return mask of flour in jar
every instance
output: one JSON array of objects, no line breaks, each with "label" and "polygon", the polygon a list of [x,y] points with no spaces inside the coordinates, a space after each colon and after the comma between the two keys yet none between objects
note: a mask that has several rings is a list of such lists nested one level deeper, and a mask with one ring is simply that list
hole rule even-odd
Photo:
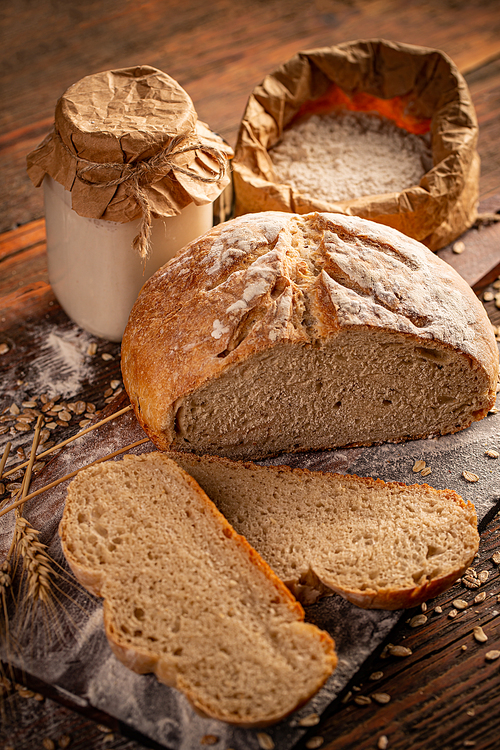
[{"label": "flour in jar", "polygon": [[348,200],[365,196],[399,192],[413,185],[417,185],[422,177],[432,166],[432,156],[428,136],[415,135],[399,127],[391,121],[374,114],[355,112],[345,112],[313,116],[285,130],[281,141],[269,151],[278,182],[290,185],[305,197],[328,202]]}]

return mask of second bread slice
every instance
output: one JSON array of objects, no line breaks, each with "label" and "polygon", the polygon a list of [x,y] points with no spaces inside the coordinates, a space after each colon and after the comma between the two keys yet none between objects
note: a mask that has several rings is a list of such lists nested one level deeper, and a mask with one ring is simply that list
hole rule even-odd
[{"label": "second bread slice", "polygon": [[197,481],[232,525],[262,556],[302,603],[309,604],[326,592],[336,592],[355,604],[365,608],[396,609],[415,606],[447,589],[463,574],[477,552],[479,541],[475,508],[452,490],[436,490],[425,484],[411,486],[379,480],[281,467],[266,467],[214,457],[171,453],[172,457]]}]

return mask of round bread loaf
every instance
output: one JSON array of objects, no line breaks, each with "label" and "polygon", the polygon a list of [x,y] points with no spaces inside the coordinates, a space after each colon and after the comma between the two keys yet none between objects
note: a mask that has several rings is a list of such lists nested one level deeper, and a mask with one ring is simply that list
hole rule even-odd
[{"label": "round bread loaf", "polygon": [[132,310],[122,343],[123,381],[140,423],[158,448],[253,459],[280,453],[399,441],[456,432],[485,416],[494,403],[498,372],[498,349],[485,310],[463,278],[424,246],[393,229],[355,217],[322,213],[299,215],[277,212],[245,215],[218,226],[188,246],[146,282]]}]

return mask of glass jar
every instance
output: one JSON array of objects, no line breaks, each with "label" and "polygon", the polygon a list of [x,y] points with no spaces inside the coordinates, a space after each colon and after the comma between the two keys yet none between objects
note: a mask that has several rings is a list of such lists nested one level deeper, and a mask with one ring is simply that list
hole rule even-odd
[{"label": "glass jar", "polygon": [[214,201],[223,208],[222,194],[230,185],[227,166],[233,151],[197,117],[192,101],[179,84],[164,73],[148,65],[90,75],[71,86],[57,102],[53,132],[28,157],[28,173],[35,186],[43,185],[45,203],[49,281],[63,309],[78,325],[95,335],[114,341],[121,340],[132,306],[144,282],[183,247],[210,229],[213,224]]},{"label": "glass jar", "polygon": [[121,223],[79,216],[71,207],[71,193],[47,174],[43,180],[47,242],[47,252],[49,280],[55,295],[66,314],[83,329],[102,338],[117,342],[121,341],[130,311],[144,282],[159,268],[189,242],[210,229],[213,223],[213,203],[197,206],[192,202],[176,216],[152,219],[151,252],[145,265],[139,254],[131,250],[133,240],[139,231],[140,219]]}]

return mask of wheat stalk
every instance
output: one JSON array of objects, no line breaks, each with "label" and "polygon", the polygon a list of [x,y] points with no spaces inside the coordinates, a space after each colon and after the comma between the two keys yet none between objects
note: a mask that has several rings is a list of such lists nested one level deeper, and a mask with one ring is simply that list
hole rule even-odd
[{"label": "wheat stalk", "polygon": [[[22,660],[27,648],[46,648],[47,638],[65,643],[68,627],[78,629],[80,617],[77,610],[85,612],[90,600],[88,592],[55,560],[48,553],[47,546],[40,541],[38,532],[22,514],[22,508],[27,501],[75,475],[77,471],[71,473],[30,494],[29,489],[33,465],[37,458],[60,449],[73,440],[128,411],[132,408],[126,407],[40,455],[36,456],[42,423],[42,417],[37,422],[29,460],[9,471],[4,476],[25,467],[26,471],[16,501],[1,511],[0,516],[15,510],[16,519],[11,545],[4,562],[0,564],[0,637],[5,644],[7,653],[17,653]],[[114,457],[148,441],[147,437],[93,462],[97,463]],[[0,460],[0,478],[11,447],[8,443]],[[83,600],[75,595],[75,588],[85,593],[87,598]],[[9,623],[9,613],[13,615]]]},{"label": "wheat stalk", "polygon": [[39,531],[32,527],[27,520],[21,516],[17,518],[14,543],[15,553],[22,558],[23,566],[23,571],[28,583],[27,595],[35,601],[40,600],[45,604],[49,600],[52,569],[50,559],[46,552],[47,547],[39,541]]},{"label": "wheat stalk", "polygon": [[[47,546],[40,541],[38,532],[22,514],[22,508],[27,501],[36,496],[76,475],[78,470],[62,477],[32,493],[29,493],[31,474],[36,455],[43,418],[38,418],[29,460],[9,471],[4,476],[25,467],[26,470],[21,488],[17,494],[17,500],[7,507],[0,511],[0,516],[15,510],[16,519],[12,543],[6,558],[0,568],[0,616],[1,634],[11,652],[14,645],[12,637],[14,628],[9,627],[9,598],[16,603],[16,615],[11,625],[15,622],[19,624],[18,642],[27,628],[33,629],[38,626],[33,616],[36,608],[42,606],[43,624],[51,637],[58,635],[60,611],[56,607],[57,602],[62,605],[67,600],[82,609],[81,605],[71,594],[58,584],[59,579],[74,586],[81,587],[47,552]],[[56,446],[45,453],[54,452],[73,440],[128,411],[132,407],[126,407]],[[91,463],[100,463],[130,450],[138,445],[148,442],[147,437],[103,457]],[[10,448],[10,444],[6,449],[0,463],[0,469],[4,468]],[[13,582],[18,580],[19,584],[14,592]]]},{"label": "wheat stalk", "polygon": [[[71,442],[79,438],[121,415],[132,410],[132,406],[129,405],[107,417],[84,429],[63,441],[41,453],[37,457],[37,461],[55,452],[64,447]],[[28,466],[29,461],[25,461],[9,470],[2,476],[7,477],[25,467]]]},{"label": "wheat stalk", "polygon": [[[4,472],[5,465],[9,455],[11,447],[11,442],[9,441],[5,445],[2,457],[0,460],[0,483],[4,477],[3,471]],[[0,507],[2,507],[7,502],[8,502],[7,498],[0,501]]]},{"label": "wheat stalk", "polygon": [[12,582],[11,576],[12,568],[9,560],[5,560],[2,564],[0,570],[0,592],[1,606],[6,628],[6,637],[8,640],[9,630],[9,625],[7,605],[7,598]]},{"label": "wheat stalk", "polygon": [[149,438],[144,438],[104,456],[89,464],[61,477],[54,481],[16,501],[7,507],[0,511],[0,517],[14,510],[29,500],[41,494],[67,480],[72,478],[78,474],[82,469],[116,457],[116,456],[129,451],[135,447],[149,442]]},{"label": "wheat stalk", "polygon": [[[21,498],[26,497],[29,487],[31,481],[32,471],[36,455],[36,451],[38,447],[43,420],[43,418],[39,415],[36,425],[29,458],[21,489]],[[18,513],[22,514],[22,508]]]},{"label": "wheat stalk", "polygon": [[[12,577],[12,569],[11,560],[20,558],[23,565],[22,575],[28,579],[28,596],[32,596],[34,601],[47,601],[50,594],[50,561],[45,552],[46,546],[41,543],[38,538],[39,532],[31,526],[27,520],[22,517],[22,507],[16,510],[16,521],[11,546],[2,565],[1,589],[2,605],[5,622],[6,635],[8,639],[9,630],[7,592],[11,591]],[[39,440],[42,423],[42,417],[38,417],[30,454],[20,493],[22,500],[26,497],[31,479],[32,469],[34,463]]]},{"label": "wheat stalk", "polygon": [[0,460],[0,480],[2,480],[4,476],[3,472],[11,447],[11,442],[7,442],[4,449],[2,457]]},{"label": "wheat stalk", "polygon": [[[51,569],[50,560],[45,551],[47,547],[38,540],[39,533],[22,515],[22,505],[16,509],[16,522],[11,546],[6,559],[7,566],[10,562],[10,558],[14,556],[21,559],[23,567],[22,575],[26,577],[28,584],[27,595],[36,601],[48,602],[50,595],[50,579]],[[29,458],[20,493],[23,500],[27,495],[31,480],[32,470],[36,455],[42,423],[42,417],[38,417]]]},{"label": "wheat stalk", "polygon": [[[81,469],[77,470],[58,479],[30,494],[26,494],[30,483],[32,461],[30,460],[19,494],[21,498],[0,512],[0,516],[15,510],[17,515],[15,529],[11,547],[3,564],[2,569],[4,576],[0,578],[0,593],[5,604],[3,606],[6,624],[8,628],[6,601],[6,593],[11,584],[11,569],[10,560],[15,557],[23,561],[23,569],[27,582],[27,596],[35,602],[39,601],[46,605],[50,602],[51,588],[54,584],[53,576],[61,574],[55,572],[53,568],[54,561],[46,552],[47,547],[39,541],[39,532],[20,514],[20,509],[30,499],[75,476]],[[90,466],[108,460],[128,451],[137,446],[148,442],[148,437],[108,454],[86,466]],[[37,433],[35,433],[31,456],[33,460],[36,453]]]},{"label": "wheat stalk", "polygon": [[[11,573],[13,568],[7,556],[0,568],[0,599],[1,611],[5,625],[5,636],[6,642],[9,642],[9,624],[7,599],[12,582]],[[11,444],[9,441],[5,446],[0,464],[0,481],[3,477],[3,471],[11,448]],[[2,621],[0,617],[0,622]]]}]

